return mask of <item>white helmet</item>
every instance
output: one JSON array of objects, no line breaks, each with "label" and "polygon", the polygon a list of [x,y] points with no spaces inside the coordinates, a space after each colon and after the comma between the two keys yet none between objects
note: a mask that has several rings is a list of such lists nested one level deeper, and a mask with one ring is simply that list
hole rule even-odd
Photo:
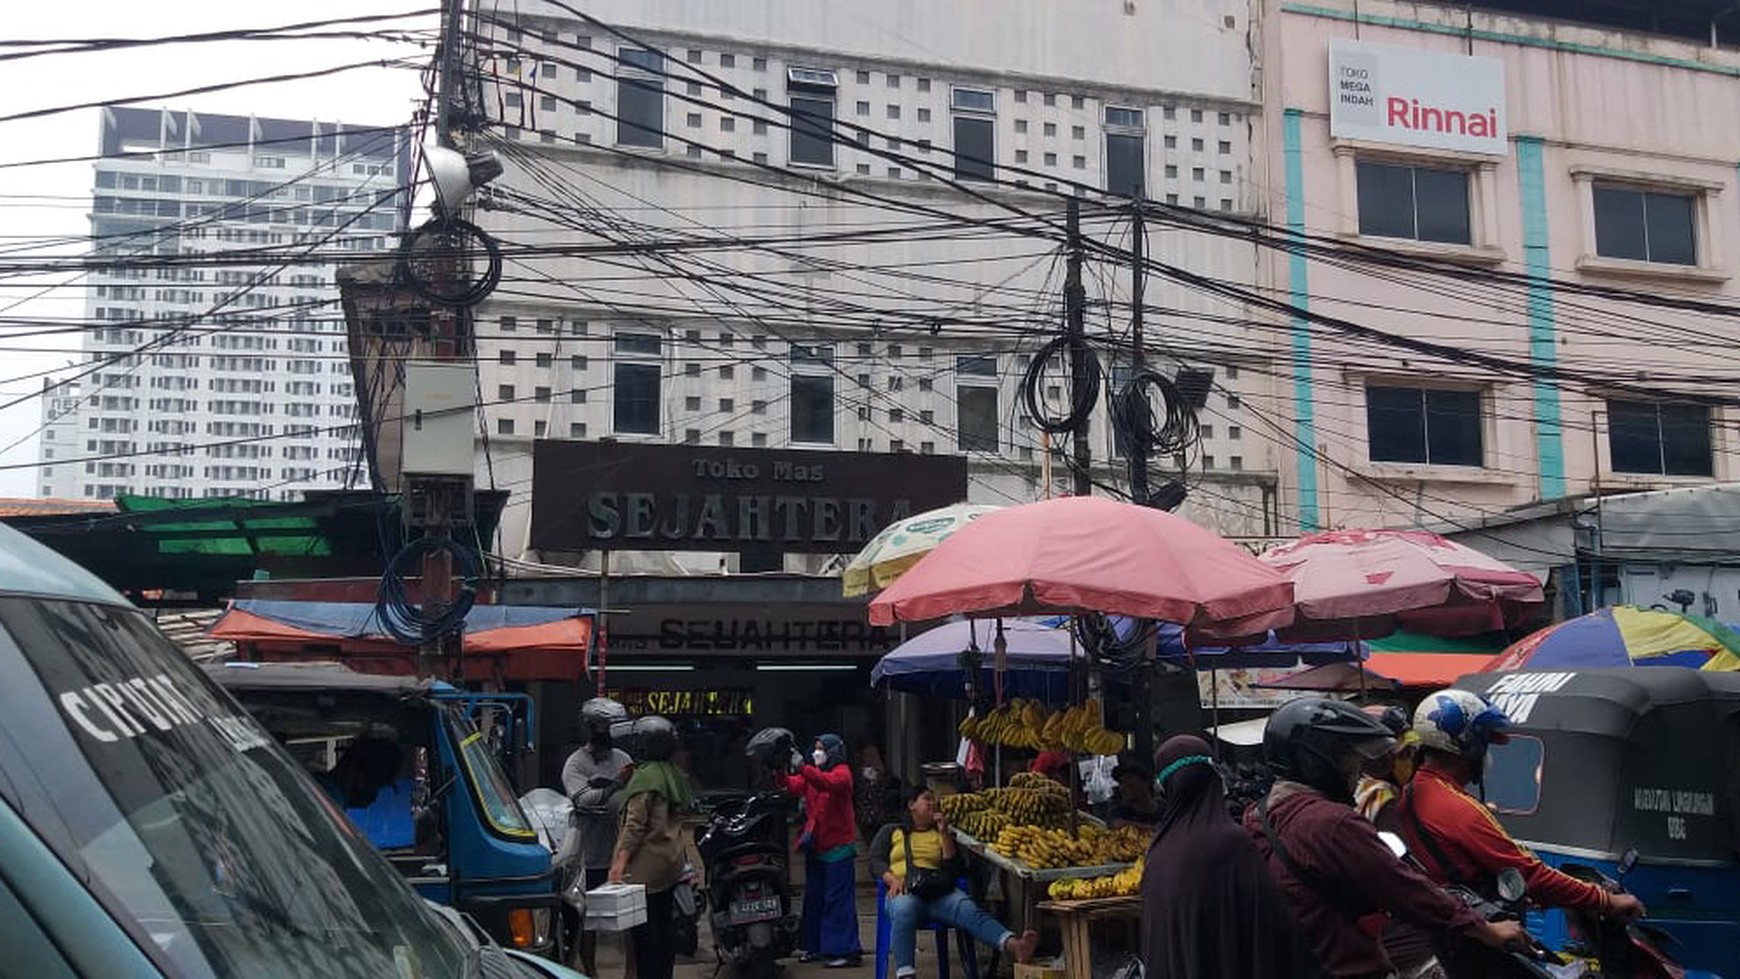
[{"label": "white helmet", "polygon": [[1476,693],[1449,687],[1428,695],[1415,710],[1412,728],[1419,736],[1422,748],[1446,752],[1474,761],[1480,761],[1485,755],[1488,744],[1507,742],[1511,720],[1503,711]]}]

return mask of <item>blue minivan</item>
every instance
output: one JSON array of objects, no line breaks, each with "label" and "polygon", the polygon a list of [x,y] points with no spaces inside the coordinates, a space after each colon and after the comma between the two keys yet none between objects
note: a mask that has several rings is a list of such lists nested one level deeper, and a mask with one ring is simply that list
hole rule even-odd
[{"label": "blue minivan", "polygon": [[94,576],[10,528],[0,526],[0,950],[0,978],[135,977],[335,977],[339,979],[573,979],[578,975],[549,961],[502,948],[468,917],[423,900],[315,784],[288,752],[129,603]]}]

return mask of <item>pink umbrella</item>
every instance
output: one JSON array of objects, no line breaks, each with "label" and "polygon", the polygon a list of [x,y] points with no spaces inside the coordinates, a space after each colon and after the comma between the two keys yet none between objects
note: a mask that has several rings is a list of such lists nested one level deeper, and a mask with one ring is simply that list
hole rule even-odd
[{"label": "pink umbrella", "polygon": [[1183,518],[1161,511],[1097,497],[1071,497],[1007,508],[980,516],[937,546],[868,606],[872,624],[935,619],[949,615],[1044,615],[1093,611],[1180,623],[1202,636],[1244,637],[1287,625],[1293,619],[1293,586],[1285,576],[1265,566],[1237,546]]},{"label": "pink umbrella", "polygon": [[1260,556],[1261,562],[1287,575],[1294,582],[1299,615],[1287,636],[1294,639],[1320,636],[1377,638],[1402,628],[1433,635],[1470,635],[1518,624],[1545,600],[1542,585],[1535,577],[1433,533],[1419,531],[1354,529],[1317,533],[1271,549]]}]

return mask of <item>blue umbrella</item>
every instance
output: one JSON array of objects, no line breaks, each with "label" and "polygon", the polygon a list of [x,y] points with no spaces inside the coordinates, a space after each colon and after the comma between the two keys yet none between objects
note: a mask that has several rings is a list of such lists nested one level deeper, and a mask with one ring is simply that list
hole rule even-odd
[{"label": "blue umbrella", "polygon": [[[962,653],[974,647],[979,651],[980,664],[977,690],[988,691],[992,688],[996,623],[960,621],[947,623],[917,635],[882,657],[872,670],[871,686],[942,698],[965,699],[967,674],[963,668]],[[1071,699],[1069,671],[1072,640],[1069,630],[1052,625],[1050,620],[1018,618],[1003,620],[1007,670],[1004,677],[1005,696],[1040,700],[1047,703],[1066,703]],[[1081,663],[1085,653],[1077,649],[1076,656]]]}]

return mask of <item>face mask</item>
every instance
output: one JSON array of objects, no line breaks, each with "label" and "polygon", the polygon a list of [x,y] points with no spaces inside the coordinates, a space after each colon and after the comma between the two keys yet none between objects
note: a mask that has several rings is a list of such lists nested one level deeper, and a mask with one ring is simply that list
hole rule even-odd
[{"label": "face mask", "polygon": [[826,759],[826,752],[821,749],[815,749],[812,753],[812,757],[815,765],[819,766],[825,763]]}]

